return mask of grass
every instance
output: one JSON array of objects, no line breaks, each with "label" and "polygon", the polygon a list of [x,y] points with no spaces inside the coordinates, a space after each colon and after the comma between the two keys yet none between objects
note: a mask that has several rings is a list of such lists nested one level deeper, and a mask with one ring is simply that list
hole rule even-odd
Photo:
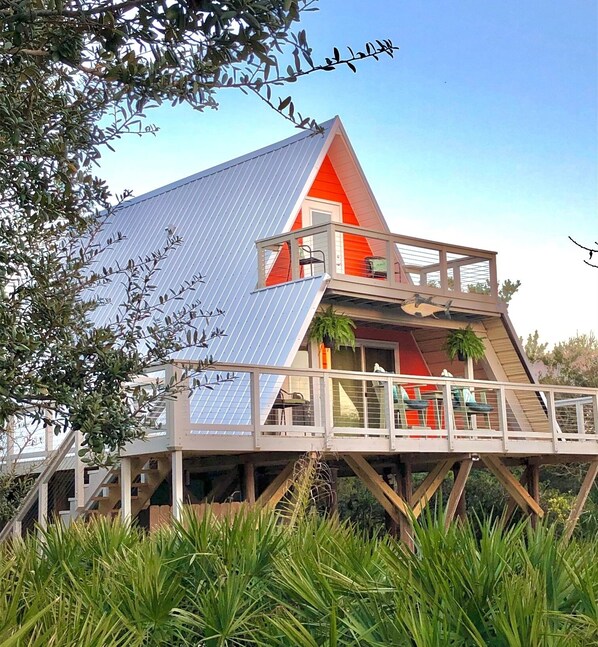
[{"label": "grass", "polygon": [[445,532],[441,519],[416,528],[416,554],[411,554],[390,537],[368,537],[348,524],[310,517],[283,524],[274,513],[241,515],[230,521],[186,519],[185,523],[148,535],[121,523],[102,520],[65,529],[53,525],[41,538],[0,547],[0,646],[197,646],[214,647],[251,645],[337,647],[346,645],[439,647],[488,645],[494,647],[586,647],[598,644],[598,544],[580,539],[562,546],[550,526],[533,530],[522,524],[505,530],[486,522],[476,528],[455,525]]}]

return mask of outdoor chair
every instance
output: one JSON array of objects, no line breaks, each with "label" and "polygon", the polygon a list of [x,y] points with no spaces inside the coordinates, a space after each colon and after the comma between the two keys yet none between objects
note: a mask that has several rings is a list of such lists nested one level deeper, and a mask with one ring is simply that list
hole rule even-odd
[{"label": "outdoor chair", "polygon": [[461,414],[465,423],[465,428],[469,430],[473,428],[472,419],[475,415],[477,421],[478,416],[484,418],[488,429],[491,429],[490,413],[494,411],[494,407],[487,403],[486,392],[482,391],[476,391],[475,395],[467,388],[462,388],[452,387],[452,402],[454,414]]},{"label": "outdoor chair", "polygon": [[393,390],[394,412],[395,410],[397,428],[407,428],[407,411],[417,411],[418,415],[418,419],[421,427],[427,427],[426,411],[430,403],[428,400],[421,399],[419,387],[414,387],[416,398],[412,399],[404,387],[398,385],[394,385]]},{"label": "outdoor chair", "polygon": [[290,393],[281,388],[272,406],[272,409],[280,411],[280,424],[286,424],[286,416],[285,414],[287,409],[301,411],[305,412],[308,408],[311,402],[305,398],[301,392],[294,392]]},{"label": "outdoor chair", "polygon": [[374,256],[365,257],[366,275],[371,278],[377,278],[386,279],[388,275],[388,265],[386,257]]},{"label": "outdoor chair", "polygon": [[[321,269],[323,273],[326,271],[325,262],[325,255],[323,251],[316,249],[312,249],[308,244],[299,245],[299,263],[300,267],[310,267],[312,276],[315,274],[316,269]],[[314,265],[322,265],[322,268],[315,268]]]}]

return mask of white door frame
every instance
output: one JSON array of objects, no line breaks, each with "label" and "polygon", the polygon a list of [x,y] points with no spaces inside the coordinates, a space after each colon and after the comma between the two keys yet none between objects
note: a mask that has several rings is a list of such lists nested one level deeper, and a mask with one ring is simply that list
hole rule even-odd
[{"label": "white door frame", "polygon": [[[308,197],[304,201],[302,207],[302,223],[303,227],[309,227],[313,225],[312,214],[312,210],[330,214],[330,221],[335,222],[342,223],[342,203]],[[343,234],[337,231],[335,245],[335,253],[336,272],[340,273],[344,273],[344,253]],[[313,251],[314,245],[313,237],[311,236],[304,239],[305,244],[310,246]],[[324,250],[320,250],[325,254],[327,269],[329,272],[329,258],[327,260],[328,244]]]}]

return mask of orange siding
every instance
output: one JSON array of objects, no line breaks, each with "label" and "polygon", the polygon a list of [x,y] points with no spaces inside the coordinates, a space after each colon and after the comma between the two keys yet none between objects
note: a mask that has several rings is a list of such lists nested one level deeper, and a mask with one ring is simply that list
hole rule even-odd
[{"label": "orange siding", "polygon": [[[405,375],[429,376],[430,372],[411,333],[388,329],[358,328],[356,330],[356,337],[360,339],[393,342],[398,344],[399,352],[399,363],[398,372]],[[406,411],[407,424],[415,426],[419,424],[417,412],[413,411]],[[431,405],[427,412],[427,425],[433,429],[436,425]],[[435,383],[419,387],[422,392],[436,389]],[[412,388],[406,387],[408,394],[413,398],[415,394]]]},{"label": "orange siding", "polygon": [[[341,203],[343,223],[358,226],[358,221],[329,158],[326,156],[308,193],[308,197]],[[366,239],[355,235],[345,234],[344,239],[345,265],[345,272],[350,275],[357,276],[363,276],[365,272],[364,258],[372,255],[372,251]],[[273,285],[289,281],[291,278],[289,249],[285,246],[281,250],[275,263],[267,278],[266,285]],[[291,230],[296,230],[303,227],[301,210],[300,209]]]},{"label": "orange siding", "polygon": [[[342,203],[342,219],[345,224],[359,226],[358,220],[346,195],[339,179],[328,156],[326,156],[309,192],[308,197]],[[365,272],[364,258],[372,255],[372,251],[366,239],[358,236],[347,234],[344,236],[345,272],[353,276],[363,276]]]}]

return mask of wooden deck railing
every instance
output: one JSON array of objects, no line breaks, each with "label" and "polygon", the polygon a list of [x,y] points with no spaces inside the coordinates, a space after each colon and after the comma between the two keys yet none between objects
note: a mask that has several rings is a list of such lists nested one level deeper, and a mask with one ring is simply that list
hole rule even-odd
[{"label": "wooden deck railing", "polygon": [[338,223],[330,223],[297,230],[257,241],[258,259],[258,287],[262,288],[326,272],[334,280],[402,290],[422,295],[449,298],[457,297],[474,301],[497,302],[498,290],[496,271],[496,256],[494,252],[371,230]]},{"label": "wooden deck railing", "polygon": [[[223,364],[205,372],[205,383],[216,386],[210,389],[200,388],[190,399],[185,391],[166,402],[161,422],[148,431],[147,439],[128,444],[122,454],[128,456],[148,456],[177,449],[196,453],[276,451],[345,453],[486,454],[521,456],[548,456],[556,454],[590,459],[598,456],[598,389],[443,378],[425,376]],[[35,471],[39,477],[13,522],[4,528],[0,538],[19,531],[21,521],[35,509],[39,524],[44,525],[48,512],[48,485],[56,471],[73,470],[76,508],[81,509],[86,504],[83,478],[84,466],[79,457],[81,436],[71,431],[56,449],[35,452],[44,460]],[[468,397],[485,406],[485,411],[467,405]],[[178,369],[176,365],[164,368],[165,380]],[[6,461],[0,464],[0,470],[15,467]],[[24,452],[15,461],[30,461]],[[281,388],[291,395],[281,399]],[[228,376],[225,381],[218,380],[216,374]],[[424,405],[414,406],[412,400],[422,401]]]},{"label": "wooden deck railing", "polygon": [[[218,366],[220,371],[235,374],[235,380],[180,402],[181,433],[178,437],[178,445],[188,449],[211,451],[273,451],[392,452],[442,453],[467,452],[524,455],[549,455],[553,454],[598,455],[598,390],[563,386],[526,384],[408,375],[265,367],[227,364]],[[424,400],[424,409],[415,409],[402,399],[402,386],[410,399]],[[301,393],[289,403],[279,397],[281,388],[290,393]],[[468,396],[487,406],[485,411],[464,401]]]}]

